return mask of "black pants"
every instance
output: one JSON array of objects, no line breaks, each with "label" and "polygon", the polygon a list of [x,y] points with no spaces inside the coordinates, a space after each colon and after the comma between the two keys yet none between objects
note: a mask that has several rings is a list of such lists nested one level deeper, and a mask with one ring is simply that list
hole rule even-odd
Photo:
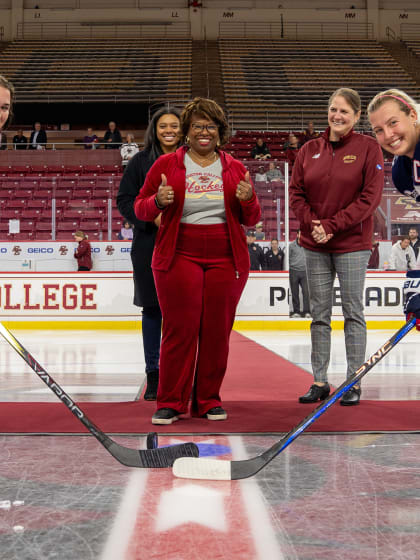
[{"label": "black pants", "polygon": [[303,309],[302,313],[305,314],[310,312],[308,283],[307,280],[306,270],[299,270],[289,269],[289,275],[290,287],[292,295],[292,303],[293,313],[300,313],[300,307],[299,286],[302,290],[303,302]]},{"label": "black pants", "polygon": [[79,266],[78,269],[78,271],[89,271],[90,269],[88,267],[84,266]]}]

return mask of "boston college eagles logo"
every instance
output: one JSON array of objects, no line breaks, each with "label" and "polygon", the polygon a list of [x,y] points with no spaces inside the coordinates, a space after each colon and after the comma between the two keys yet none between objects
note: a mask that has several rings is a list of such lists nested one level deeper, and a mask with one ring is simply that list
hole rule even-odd
[{"label": "boston college eagles logo", "polygon": [[20,255],[21,251],[22,251],[21,247],[16,245],[17,246],[14,246],[12,250],[13,254],[17,256]]},{"label": "boston college eagles logo", "polygon": [[68,247],[64,245],[63,245],[59,247],[59,251],[60,255],[64,256],[67,255],[68,251]]},{"label": "boston college eagles logo", "polygon": [[115,250],[113,246],[112,245],[108,245],[105,250],[107,255],[109,256],[113,255],[113,254]]}]

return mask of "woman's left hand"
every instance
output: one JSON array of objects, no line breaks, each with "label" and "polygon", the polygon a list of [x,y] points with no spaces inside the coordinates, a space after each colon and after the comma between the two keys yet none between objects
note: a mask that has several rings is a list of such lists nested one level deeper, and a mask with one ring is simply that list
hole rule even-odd
[{"label": "woman's left hand", "polygon": [[333,236],[333,234],[329,234],[327,235],[320,221],[318,220],[313,220],[312,222],[313,226],[313,230],[312,230],[311,234],[315,242],[319,244],[323,244],[328,242]]},{"label": "woman's left hand", "polygon": [[250,176],[248,171],[247,171],[243,180],[240,181],[237,187],[236,193],[236,197],[241,201],[246,201],[250,200],[253,194],[253,190],[252,186],[250,182]]}]

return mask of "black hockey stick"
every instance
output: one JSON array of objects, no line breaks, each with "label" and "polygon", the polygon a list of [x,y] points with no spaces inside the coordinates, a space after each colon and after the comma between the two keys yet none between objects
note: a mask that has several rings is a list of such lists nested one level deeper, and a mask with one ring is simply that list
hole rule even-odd
[{"label": "black hockey stick", "polygon": [[171,467],[176,458],[183,457],[198,457],[199,453],[198,448],[195,444],[189,443],[159,448],[154,448],[143,450],[136,450],[119,445],[100,430],[73,401],[26,349],[22,346],[8,329],[0,322],[0,333],[5,339],[25,361],[39,377],[66,406],[75,416],[106,449],[110,454],[122,464],[130,467],[151,468]]},{"label": "black hockey stick", "polygon": [[384,357],[415,325],[416,317],[409,321],[396,333],[349,378],[339,387],[322,403],[309,414],[304,420],[270,448],[260,455],[246,460],[230,461],[200,458],[180,458],[175,461],[173,467],[173,473],[176,477],[195,479],[230,480],[244,479],[256,474],[298,437],[303,431],[317,419],[348,390],[360,381],[362,377]]}]

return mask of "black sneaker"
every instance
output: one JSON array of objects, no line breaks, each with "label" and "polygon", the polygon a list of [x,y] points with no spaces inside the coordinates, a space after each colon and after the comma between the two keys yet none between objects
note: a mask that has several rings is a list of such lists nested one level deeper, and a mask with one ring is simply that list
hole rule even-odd
[{"label": "black sneaker", "polygon": [[328,383],[321,386],[314,384],[312,385],[307,393],[299,398],[299,403],[313,403],[319,400],[325,400],[329,395],[330,391],[330,387]]},{"label": "black sneaker", "polygon": [[210,420],[223,420],[227,419],[227,414],[225,410],[222,407],[218,406],[219,407],[214,407],[208,410],[204,416],[202,416]]},{"label": "black sneaker", "polygon": [[159,370],[154,370],[146,373],[147,380],[147,384],[146,389],[144,395],[144,400],[151,401],[155,401],[157,398],[157,394],[159,378]]},{"label": "black sneaker", "polygon": [[175,410],[171,408],[162,408],[157,410],[152,417],[152,424],[161,424],[165,425],[172,424],[172,422],[177,421],[179,413]]}]

